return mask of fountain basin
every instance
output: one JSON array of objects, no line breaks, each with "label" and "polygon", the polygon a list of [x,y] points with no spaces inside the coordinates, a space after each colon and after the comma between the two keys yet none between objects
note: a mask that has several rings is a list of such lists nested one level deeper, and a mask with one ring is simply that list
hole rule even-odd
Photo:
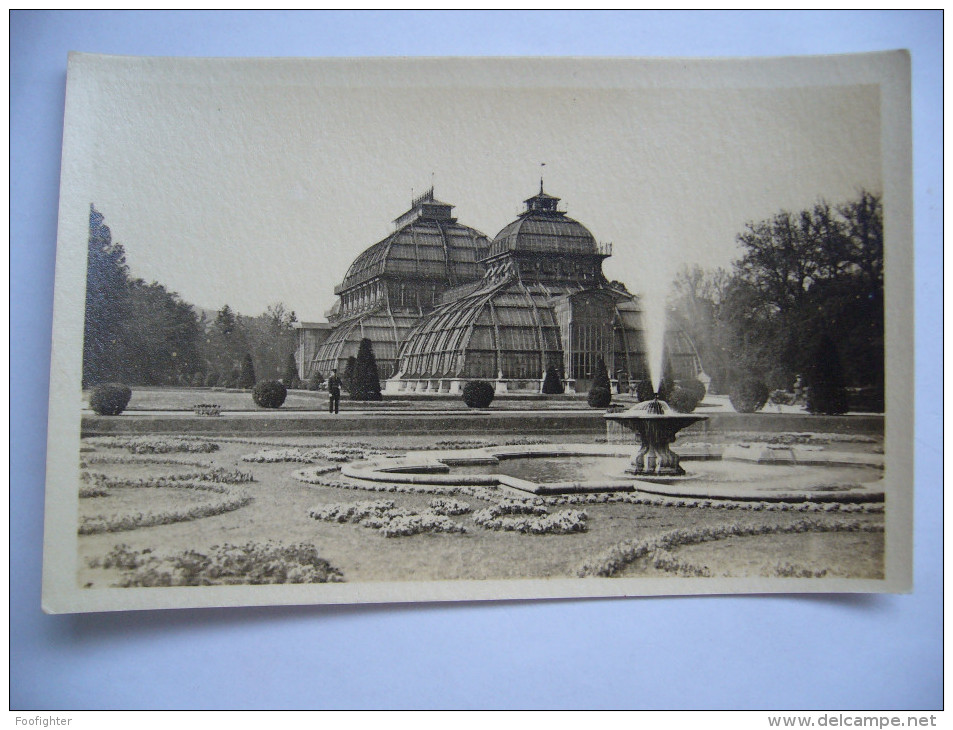
[{"label": "fountain basin", "polygon": [[681,461],[692,462],[690,478],[656,478],[624,472],[631,452],[614,445],[574,444],[543,446],[503,446],[469,450],[417,452],[405,456],[380,458],[343,465],[341,474],[357,481],[423,486],[467,486],[500,487],[537,495],[597,492],[643,492],[647,494],[725,500],[848,502],[882,501],[883,497],[882,476],[883,455],[818,451],[809,448],[787,447],[793,462],[758,463],[752,459],[733,459],[734,447],[688,444],[679,448]]}]

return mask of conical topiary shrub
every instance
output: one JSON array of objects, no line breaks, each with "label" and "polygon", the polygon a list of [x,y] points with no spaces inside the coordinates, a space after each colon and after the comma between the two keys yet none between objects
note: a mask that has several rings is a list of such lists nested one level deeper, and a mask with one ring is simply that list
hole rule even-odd
[{"label": "conical topiary shrub", "polygon": [[807,410],[813,414],[836,415],[846,413],[848,409],[848,398],[846,385],[836,345],[831,337],[825,334],[819,340],[814,350],[810,368],[807,373]]},{"label": "conical topiary shrub", "polygon": [[564,387],[558,371],[555,366],[551,366],[547,369],[542,386],[542,394],[562,394],[564,391]]},{"label": "conical topiary shrub", "polygon": [[597,408],[606,408],[611,402],[611,384],[609,379],[607,369],[603,358],[601,355],[597,358],[593,380],[588,394],[587,401],[590,407]]},{"label": "conical topiary shrub", "polygon": [[376,401],[382,400],[379,375],[371,341],[367,338],[363,338],[360,343],[357,357],[355,363],[350,392],[353,400]]},{"label": "conical topiary shrub", "polygon": [[297,364],[294,354],[293,353],[288,355],[285,371],[282,381],[287,389],[299,389],[301,386],[301,380],[299,376]]},{"label": "conical topiary shrub", "polygon": [[250,354],[246,354],[243,359],[237,385],[238,388],[247,389],[253,388],[256,382],[256,378],[253,361]]},{"label": "conical topiary shrub", "polygon": [[344,388],[348,393],[352,393],[352,388],[356,365],[356,357],[352,356],[348,356],[344,370],[340,377]]}]

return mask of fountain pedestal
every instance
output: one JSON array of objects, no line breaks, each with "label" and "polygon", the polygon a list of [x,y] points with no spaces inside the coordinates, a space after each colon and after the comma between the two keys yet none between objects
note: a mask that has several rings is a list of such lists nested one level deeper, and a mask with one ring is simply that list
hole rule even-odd
[{"label": "fountain pedestal", "polygon": [[625,472],[634,476],[679,477],[687,474],[680,465],[678,455],[671,450],[670,445],[675,439],[678,431],[698,421],[706,420],[705,416],[675,413],[665,402],[654,399],[641,402],[622,412],[605,414],[605,419],[618,423],[624,428],[638,433],[641,441],[641,447]]}]

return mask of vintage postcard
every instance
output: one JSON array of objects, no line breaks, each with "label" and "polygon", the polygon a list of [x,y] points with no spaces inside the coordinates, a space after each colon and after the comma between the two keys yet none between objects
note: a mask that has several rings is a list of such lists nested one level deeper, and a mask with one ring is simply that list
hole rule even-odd
[{"label": "vintage postcard", "polygon": [[57,252],[45,525],[43,608],[52,613],[173,607],[775,592],[904,592],[912,589],[913,413],[912,195],[909,55],[901,52],[826,57],[735,59],[189,59],[69,56]]}]

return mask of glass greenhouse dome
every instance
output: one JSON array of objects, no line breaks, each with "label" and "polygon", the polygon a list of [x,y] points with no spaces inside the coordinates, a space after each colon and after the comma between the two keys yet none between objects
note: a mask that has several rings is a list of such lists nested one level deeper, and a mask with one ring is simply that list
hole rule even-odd
[{"label": "glass greenhouse dome", "polygon": [[[495,237],[483,262],[486,271],[481,281],[446,292],[442,305],[423,317],[410,329],[400,349],[397,374],[386,383],[386,392],[460,392],[465,381],[478,379],[494,381],[497,392],[539,392],[547,368],[556,368],[568,392],[587,391],[601,356],[617,389],[648,377],[639,298],[618,285],[610,284],[602,273],[602,262],[611,255],[611,244],[599,244],[587,228],[558,209],[559,199],[545,193],[541,181],[539,193],[525,201],[526,210]],[[666,334],[666,359],[675,379],[693,378],[701,371],[693,343],[681,332],[673,329]]]},{"label": "glass greenhouse dome", "polygon": [[485,270],[479,262],[487,255],[489,241],[484,233],[458,223],[451,215],[452,205],[436,200],[432,188],[413,200],[409,210],[396,219],[394,233],[362,252],[350,266],[341,284],[334,288],[339,300],[328,316],[332,329],[303,368],[302,378],[310,378],[316,371],[326,375],[333,369],[343,372],[349,357],[356,356],[361,338],[369,338],[372,342],[381,378],[389,378],[396,372],[398,348],[419,318],[434,308],[444,292],[451,288],[481,279]]}]

